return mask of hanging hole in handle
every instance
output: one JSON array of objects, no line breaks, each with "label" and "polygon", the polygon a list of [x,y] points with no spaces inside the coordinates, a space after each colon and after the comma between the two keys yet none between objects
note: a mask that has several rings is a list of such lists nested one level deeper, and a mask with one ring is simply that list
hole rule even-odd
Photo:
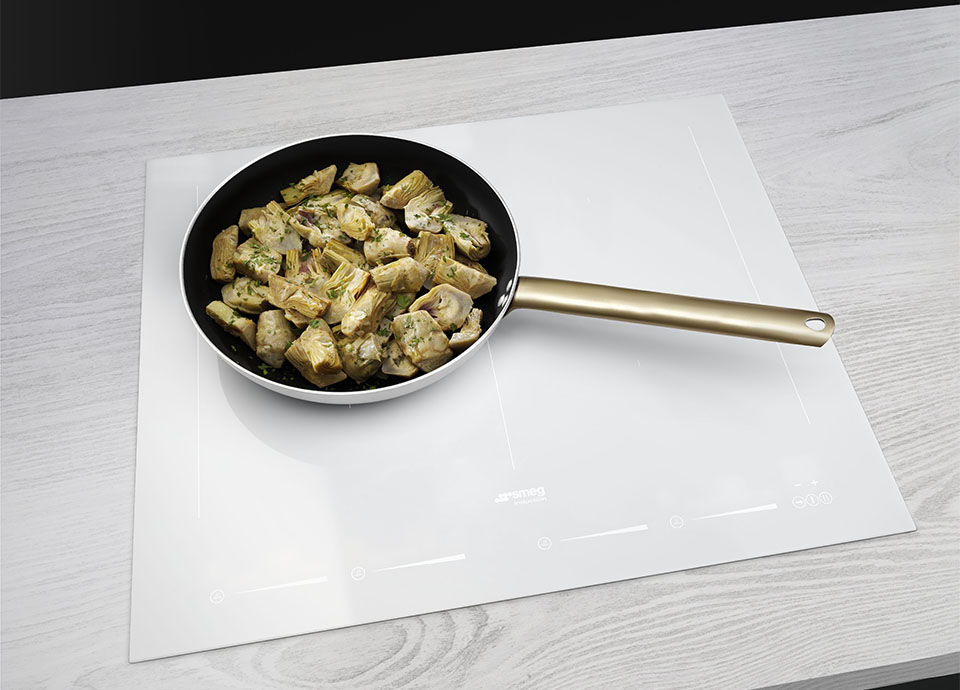
[{"label": "hanging hole in handle", "polygon": [[817,318],[810,318],[805,321],[805,325],[811,329],[817,331],[822,331],[826,327],[826,323],[823,319]]}]

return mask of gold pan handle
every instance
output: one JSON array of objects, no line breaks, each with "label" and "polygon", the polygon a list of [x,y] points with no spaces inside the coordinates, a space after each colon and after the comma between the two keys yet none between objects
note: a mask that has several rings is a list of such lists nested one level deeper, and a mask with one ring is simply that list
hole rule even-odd
[{"label": "gold pan handle", "polygon": [[533,309],[729,335],[787,343],[820,347],[828,341],[836,324],[830,314],[774,306],[709,299],[536,277],[520,277],[511,309]]}]

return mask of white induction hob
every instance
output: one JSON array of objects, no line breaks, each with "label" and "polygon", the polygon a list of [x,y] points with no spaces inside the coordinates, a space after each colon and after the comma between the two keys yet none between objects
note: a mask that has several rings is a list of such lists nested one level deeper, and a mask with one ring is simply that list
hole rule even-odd
[{"label": "white induction hob", "polygon": [[[408,397],[355,407],[324,406],[273,395],[227,368],[197,335],[181,303],[177,252],[196,206],[220,180],[267,148],[150,161],[147,172],[130,660],[138,661],[909,531],[915,528],[832,343],[816,349],[545,313],[510,314],[482,351],[451,376]],[[398,133],[448,150],[479,170],[502,194],[520,230],[521,273],[744,301],[817,309],[722,97],[709,97],[414,130]],[[582,242],[612,247],[606,261],[586,261]]]}]

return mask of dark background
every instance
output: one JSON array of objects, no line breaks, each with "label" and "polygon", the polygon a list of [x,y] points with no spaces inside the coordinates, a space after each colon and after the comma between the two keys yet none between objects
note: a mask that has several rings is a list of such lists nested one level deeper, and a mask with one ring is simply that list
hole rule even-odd
[{"label": "dark background", "polygon": [[1,0],[0,5],[0,97],[5,98],[378,61],[584,41],[957,4],[953,2],[866,2],[748,3],[715,2],[702,7],[687,3],[625,1],[616,5],[600,3],[536,3],[536,10],[517,2],[509,11],[497,5],[459,0],[435,7],[412,0],[357,4],[316,1],[257,3],[253,9],[238,0],[230,4],[203,2],[182,5],[168,0],[74,0],[70,3],[35,0]]}]

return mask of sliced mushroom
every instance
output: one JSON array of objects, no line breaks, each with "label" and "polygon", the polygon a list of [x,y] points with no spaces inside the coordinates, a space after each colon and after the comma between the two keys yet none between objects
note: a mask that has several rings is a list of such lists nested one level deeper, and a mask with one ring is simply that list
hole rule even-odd
[{"label": "sliced mushroom", "polygon": [[295,204],[312,195],[323,195],[330,191],[337,172],[336,166],[332,165],[315,172],[299,181],[281,190],[281,194],[285,203],[289,205]]},{"label": "sliced mushroom", "polygon": [[442,227],[444,232],[452,237],[458,249],[471,259],[476,260],[482,259],[489,254],[491,246],[486,224],[484,221],[466,216],[452,214],[445,217]]},{"label": "sliced mushroom", "polygon": [[261,281],[244,276],[240,276],[230,283],[223,285],[221,289],[222,301],[232,308],[248,314],[259,314],[265,309],[268,303],[269,295],[267,285]]},{"label": "sliced mushroom", "polygon": [[265,216],[263,207],[254,207],[256,208],[242,209],[238,222],[239,230],[243,233],[248,236],[252,234],[249,224],[252,219],[260,219]]},{"label": "sliced mushroom", "polygon": [[331,301],[330,306],[323,315],[323,319],[331,325],[339,323],[352,308],[366,285],[371,274],[349,263],[345,262],[340,265],[329,279],[323,283],[322,287],[325,297]]},{"label": "sliced mushroom", "polygon": [[439,187],[433,187],[410,200],[404,207],[404,219],[408,229],[434,233],[440,233],[444,227],[444,219],[452,216],[448,216],[453,204],[447,201],[443,192]]},{"label": "sliced mushroom", "polygon": [[338,213],[338,220],[342,231],[352,238],[358,240],[363,241],[373,232],[376,227],[365,210],[359,206],[347,204]]},{"label": "sliced mushroom", "polygon": [[347,313],[343,317],[341,321],[341,330],[346,337],[360,337],[372,332],[376,329],[385,313],[395,305],[396,299],[393,293],[381,291],[375,284],[370,283]]},{"label": "sliced mushroom", "polygon": [[341,370],[342,364],[333,334],[327,323],[319,319],[315,319],[310,321],[304,331],[295,342],[300,344],[302,351],[314,372],[321,374],[332,374]]},{"label": "sliced mushroom", "polygon": [[383,348],[381,370],[385,375],[399,376],[405,378],[409,378],[416,374],[419,370],[405,354],[396,340],[390,339]]},{"label": "sliced mushroom", "polygon": [[375,229],[363,244],[365,259],[371,264],[404,257],[409,257],[414,254],[415,246],[413,239],[401,231],[385,227]]},{"label": "sliced mushroom", "polygon": [[469,294],[449,284],[439,284],[430,289],[427,293],[415,300],[409,307],[409,312],[425,311],[431,315],[441,326],[445,330],[454,330],[460,327],[472,309],[473,301]]},{"label": "sliced mushroom", "polygon": [[217,234],[212,243],[212,252],[210,262],[210,275],[214,280],[225,283],[234,280],[236,270],[233,264],[233,256],[237,248],[239,234],[237,225],[231,225]]},{"label": "sliced mushroom", "polygon": [[238,336],[252,349],[256,350],[256,323],[220,300],[213,300],[206,306],[205,311],[217,323],[230,334]]},{"label": "sliced mushroom", "polygon": [[242,274],[265,283],[269,281],[269,276],[278,274],[281,267],[282,257],[280,253],[262,245],[257,239],[252,238],[239,245],[233,256],[233,262],[236,270]]},{"label": "sliced mushroom", "polygon": [[473,344],[479,337],[481,333],[481,327],[482,311],[477,308],[473,308],[470,312],[466,320],[460,330],[450,336],[449,341],[450,346],[456,353]]},{"label": "sliced mushroom", "polygon": [[448,361],[453,355],[448,339],[437,322],[426,311],[418,311],[399,316],[392,322],[392,331],[404,354],[420,369],[426,372],[432,371]]},{"label": "sliced mushroom", "polygon": [[359,206],[366,211],[376,227],[396,227],[397,220],[393,211],[382,205],[373,197],[362,194],[355,194],[348,203]]},{"label": "sliced mushroom", "polygon": [[415,292],[419,290],[429,275],[429,271],[411,257],[404,257],[390,263],[372,268],[370,272],[379,289],[389,292]]},{"label": "sliced mushroom", "polygon": [[459,288],[475,299],[489,292],[496,284],[496,277],[485,274],[449,258],[443,257],[438,264],[432,277],[435,284],[446,283]]},{"label": "sliced mushroom", "polygon": [[249,226],[254,237],[262,244],[275,251],[283,253],[294,248],[298,249],[302,246],[300,236],[290,224],[290,216],[276,201],[271,201],[264,207],[262,216],[250,220]]},{"label": "sliced mushroom", "polygon": [[379,202],[384,206],[395,209],[401,209],[415,197],[431,188],[433,184],[421,170],[414,170],[395,184],[386,189]]},{"label": "sliced mushroom", "polygon": [[258,357],[271,366],[277,368],[281,367],[285,360],[284,354],[287,348],[297,337],[288,321],[281,310],[269,310],[260,314],[257,324],[256,337],[256,353]]},{"label": "sliced mushroom", "polygon": [[428,270],[431,275],[435,270],[438,263],[442,257],[453,258],[455,253],[455,244],[453,238],[447,234],[435,234],[420,232],[414,258]]},{"label": "sliced mushroom", "polygon": [[344,171],[342,175],[337,181],[338,184],[351,192],[361,194],[368,194],[376,190],[380,183],[380,177],[377,164],[372,162],[362,164],[350,163]]},{"label": "sliced mushroom", "polygon": [[382,348],[375,335],[371,333],[364,336],[343,340],[338,343],[343,370],[348,376],[358,383],[362,383],[378,372],[381,366]]},{"label": "sliced mushroom", "polygon": [[365,264],[364,256],[359,252],[336,240],[329,240],[323,250],[320,260],[320,265],[325,269],[331,272],[336,271],[342,263],[347,263],[359,268],[363,267]]},{"label": "sliced mushroom", "polygon": [[285,352],[285,358],[311,383],[320,388],[324,388],[330,385],[337,383],[346,379],[346,374],[341,370],[334,373],[326,374],[319,374],[313,368],[304,346],[298,337]]}]

